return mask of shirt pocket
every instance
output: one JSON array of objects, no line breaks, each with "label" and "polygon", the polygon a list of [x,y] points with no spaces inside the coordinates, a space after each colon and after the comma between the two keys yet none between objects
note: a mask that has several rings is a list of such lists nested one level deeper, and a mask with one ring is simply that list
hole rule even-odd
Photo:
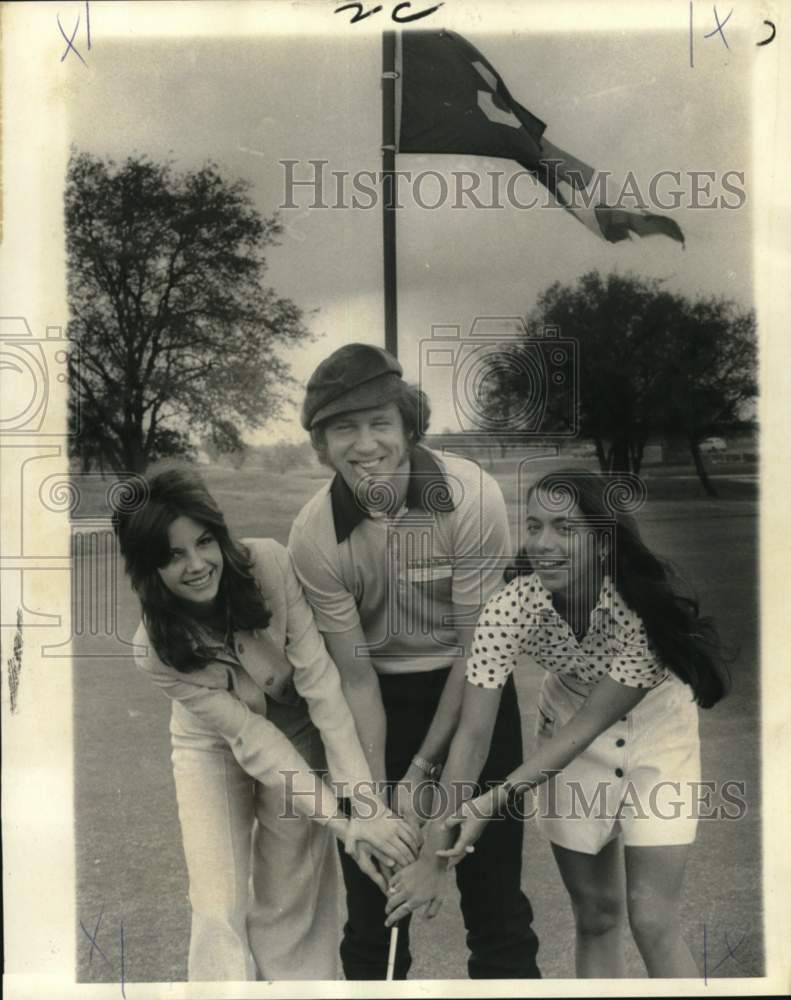
[{"label": "shirt pocket", "polygon": [[540,737],[548,738],[553,735],[555,726],[555,720],[548,715],[539,706],[537,716],[537,720],[536,735]]},{"label": "shirt pocket", "polygon": [[442,565],[438,567],[422,567],[408,570],[402,584],[402,598],[411,603],[410,609],[418,620],[435,621],[440,613],[446,613],[451,606],[453,573],[452,566]]},{"label": "shirt pocket", "polygon": [[549,706],[546,697],[542,689],[539,693],[537,704],[536,735],[541,738],[548,738],[552,736],[555,730],[556,720],[554,711]]}]

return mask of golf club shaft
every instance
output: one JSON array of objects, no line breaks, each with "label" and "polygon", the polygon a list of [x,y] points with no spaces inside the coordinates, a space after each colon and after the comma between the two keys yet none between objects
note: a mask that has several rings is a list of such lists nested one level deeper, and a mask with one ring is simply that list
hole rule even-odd
[{"label": "golf club shaft", "polygon": [[394,976],[394,969],[398,936],[398,925],[396,924],[391,929],[386,976],[387,981],[393,980]]}]

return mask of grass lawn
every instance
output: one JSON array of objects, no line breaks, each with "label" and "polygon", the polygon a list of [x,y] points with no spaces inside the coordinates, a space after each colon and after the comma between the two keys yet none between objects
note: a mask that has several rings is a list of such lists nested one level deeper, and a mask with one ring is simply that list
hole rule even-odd
[{"label": "grass lawn", "polygon": [[[127,982],[185,980],[190,909],[169,758],[168,703],[134,667],[129,657],[103,657],[95,640],[84,639],[75,645],[74,682],[78,918],[92,933],[101,913],[100,955],[77,924],[80,981],[119,981],[123,926],[124,975]],[[695,585],[705,611],[715,616],[735,654],[732,695],[713,711],[701,713],[704,781],[744,781],[747,813],[737,821],[702,822],[687,872],[682,920],[685,934],[702,969],[704,926],[708,943],[706,965],[710,976],[760,975],[763,969],[761,886],[757,542],[756,484],[722,479],[723,500],[706,500],[694,480],[648,471],[649,498],[640,516],[646,538],[658,551],[674,560]],[[279,477],[259,469],[232,470],[211,466],[201,470],[233,529],[240,536],[271,536],[285,543],[293,516],[327,476],[325,469],[301,469]],[[542,972],[548,977],[573,977],[573,928],[570,908],[549,849],[526,822],[524,886],[535,909]],[[415,958],[411,978],[466,978],[464,929],[453,892],[435,921],[414,920],[412,934]],[[541,677],[535,669],[517,677],[527,748],[532,745],[534,705]],[[119,569],[118,628],[121,639],[130,641],[138,621],[137,605]],[[492,469],[503,487],[514,529],[517,523],[517,477],[510,466]],[[102,510],[102,490],[96,485],[83,497],[81,510]],[[629,974],[645,975],[632,944],[628,946]]]}]

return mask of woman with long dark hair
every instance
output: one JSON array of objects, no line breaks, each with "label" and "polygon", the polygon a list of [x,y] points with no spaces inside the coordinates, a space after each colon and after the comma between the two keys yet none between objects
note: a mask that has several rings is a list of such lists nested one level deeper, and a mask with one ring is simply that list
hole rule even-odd
[{"label": "woman with long dark hair", "polygon": [[[341,839],[363,869],[384,889],[386,884],[374,861],[389,865],[411,861],[416,843],[414,832],[374,795],[371,777],[334,665],[315,626],[284,548],[270,538],[238,542],[230,535],[223,515],[197,473],[175,468],[150,478],[147,495],[136,510],[118,516],[116,531],[129,576],[142,605],[142,621],[134,642],[146,651],[136,657],[138,665],[173,700],[171,720],[172,758],[192,909],[189,980],[336,979],[339,941],[337,861],[332,834]],[[343,816],[334,789],[351,799],[351,818]],[[317,773],[327,766],[335,783],[332,789]]]},{"label": "woman with long dark hair", "polygon": [[[469,661],[461,717],[442,776],[444,813],[429,824],[420,858],[392,879],[388,907],[390,923],[426,903],[432,916],[442,900],[440,866],[462,862],[492,817],[517,805],[515,796],[538,786],[537,824],[550,842],[575,915],[577,976],[614,977],[625,975],[621,936],[626,918],[650,976],[698,976],[698,971],[680,927],[679,907],[684,869],[696,832],[700,761],[697,705],[708,709],[725,694],[726,684],[716,631],[680,586],[670,567],[644,545],[633,517],[621,510],[623,481],[573,469],[546,475],[528,491],[526,543],[505,587],[492,597],[480,617]],[[500,785],[462,804],[457,799],[476,780],[487,756],[491,731],[503,683],[524,657],[534,660],[546,671],[538,703],[538,737],[535,752]]]}]

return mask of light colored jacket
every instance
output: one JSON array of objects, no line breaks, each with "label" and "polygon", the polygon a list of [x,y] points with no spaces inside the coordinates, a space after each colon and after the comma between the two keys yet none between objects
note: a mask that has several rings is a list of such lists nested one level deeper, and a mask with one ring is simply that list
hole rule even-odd
[{"label": "light colored jacket", "polygon": [[306,762],[280,728],[266,717],[267,698],[286,705],[299,705],[302,697],[324,744],[329,770],[334,781],[353,785],[372,780],[358,737],[353,718],[343,695],[338,672],[317,629],[285,548],[272,539],[245,539],[254,561],[253,570],[272,618],[266,630],[240,631],[234,634],[235,653],[248,676],[238,672],[231,663],[218,658],[200,669],[185,674],[164,663],[150,644],[142,622],[133,641],[148,651],[135,657],[137,664],[165,694],[224,737],[241,767],[265,786],[282,787],[284,771],[295,772],[292,785],[294,793],[312,794],[315,784]]}]

